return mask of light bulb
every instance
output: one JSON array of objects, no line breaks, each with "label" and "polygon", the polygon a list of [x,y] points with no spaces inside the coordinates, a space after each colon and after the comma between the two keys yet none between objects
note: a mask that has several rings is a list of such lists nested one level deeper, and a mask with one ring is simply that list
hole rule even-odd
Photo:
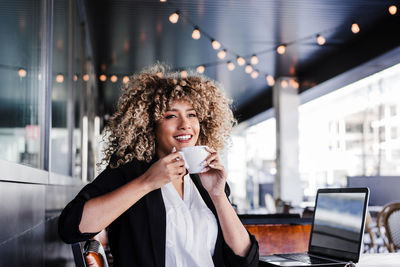
[{"label": "light bulb", "polygon": [[359,25],[357,23],[353,23],[351,27],[351,31],[355,34],[359,33],[360,29]]},{"label": "light bulb", "polygon": [[56,82],[59,83],[63,83],[64,79],[64,76],[62,74],[58,74],[56,77]]},{"label": "light bulb", "polygon": [[21,68],[18,70],[18,75],[22,78],[26,77],[27,73],[27,71],[25,69]]},{"label": "light bulb", "polygon": [[274,86],[275,82],[275,80],[273,76],[271,75],[267,75],[266,78],[267,84],[270,86]]},{"label": "light bulb", "polygon": [[114,83],[117,82],[118,78],[116,75],[112,75],[110,78],[110,81]]},{"label": "light bulb", "polygon": [[89,81],[90,77],[89,74],[85,74],[83,75],[83,79],[85,82]]},{"label": "light bulb", "polygon": [[289,81],[291,86],[296,89],[300,88],[299,87],[299,84],[296,80],[292,79]]},{"label": "light bulb", "polygon": [[233,71],[235,68],[235,66],[233,62],[229,61],[228,60],[227,65],[229,71]]},{"label": "light bulb", "polygon": [[204,73],[205,69],[206,68],[202,65],[201,65],[197,67],[197,72],[201,74]]},{"label": "light bulb", "polygon": [[107,80],[107,76],[105,74],[101,74],[99,77],[99,80],[103,82],[105,82]]},{"label": "light bulb", "polygon": [[179,18],[179,13],[177,10],[176,12],[170,15],[169,17],[169,21],[174,24],[178,22]]},{"label": "light bulb", "polygon": [[397,12],[397,7],[395,5],[391,5],[393,6],[390,6],[388,10],[391,15],[395,15]]},{"label": "light bulb", "polygon": [[129,78],[128,76],[124,76],[122,80],[122,81],[124,84],[128,83],[130,79]]},{"label": "light bulb", "polygon": [[255,65],[259,63],[259,61],[256,55],[253,55],[251,58],[251,64]]},{"label": "light bulb", "polygon": [[258,78],[259,74],[260,73],[256,70],[255,70],[251,73],[251,77],[254,79]]},{"label": "light bulb", "polygon": [[196,27],[195,27],[192,33],[192,38],[196,40],[200,39],[201,35],[199,29]]},{"label": "light bulb", "polygon": [[182,78],[187,78],[187,74],[188,75],[187,71],[183,70],[180,72],[181,79]]},{"label": "light bulb", "polygon": [[218,50],[221,46],[221,45],[218,41],[214,40],[212,40],[212,46],[214,50]]},{"label": "light bulb", "polygon": [[318,45],[324,45],[326,41],[326,39],[322,36],[318,34],[317,37],[317,41]]},{"label": "light bulb", "polygon": [[245,68],[245,72],[248,74],[250,74],[253,70],[252,66],[249,64],[247,64]]},{"label": "light bulb", "polygon": [[285,53],[286,49],[286,45],[282,44],[281,46],[280,44],[277,48],[277,53],[282,55],[283,54]]},{"label": "light bulb", "polygon": [[167,0],[160,0],[160,2],[167,2]]},{"label": "light bulb", "polygon": [[242,66],[243,65],[246,63],[245,59],[243,57],[239,56],[238,55],[237,60],[238,65]]},{"label": "light bulb", "polygon": [[226,49],[222,49],[224,50],[219,51],[217,55],[219,59],[222,59],[226,57]]},{"label": "light bulb", "polygon": [[286,80],[282,80],[281,83],[282,88],[286,88],[288,86],[288,82]]}]

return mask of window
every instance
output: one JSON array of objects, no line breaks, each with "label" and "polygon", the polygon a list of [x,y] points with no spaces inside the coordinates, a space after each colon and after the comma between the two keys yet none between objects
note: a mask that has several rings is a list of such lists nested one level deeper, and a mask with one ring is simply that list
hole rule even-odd
[{"label": "window", "polygon": [[40,168],[41,149],[42,115],[44,84],[43,65],[41,61],[42,53],[42,32],[41,28],[44,17],[42,13],[42,1],[7,1],[0,5],[0,39],[5,41],[0,42],[0,111],[2,115],[0,119],[0,159]]}]

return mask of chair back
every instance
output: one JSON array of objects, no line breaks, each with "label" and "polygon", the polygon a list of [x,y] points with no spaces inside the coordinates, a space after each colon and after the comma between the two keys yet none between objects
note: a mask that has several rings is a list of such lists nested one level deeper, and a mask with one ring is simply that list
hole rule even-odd
[{"label": "chair back", "polygon": [[86,242],[84,246],[82,246],[82,243],[75,243],[71,245],[74,257],[76,267],[88,267],[86,266],[95,267],[109,267],[104,249],[100,242],[97,240],[91,239]]},{"label": "chair back", "polygon": [[384,230],[384,233],[381,234],[385,236],[384,240],[386,246],[390,252],[394,252],[400,248],[400,203],[391,203],[386,205],[378,215],[377,221],[380,231]]},{"label": "chair back", "polygon": [[84,258],[82,245],[79,241],[78,243],[75,243],[71,244],[73,254],[74,258],[75,264],[76,267],[86,267],[85,259]]}]

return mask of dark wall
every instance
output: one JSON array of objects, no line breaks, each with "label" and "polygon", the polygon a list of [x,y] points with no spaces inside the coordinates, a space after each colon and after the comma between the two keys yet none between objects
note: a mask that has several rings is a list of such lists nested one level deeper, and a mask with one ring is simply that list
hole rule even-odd
[{"label": "dark wall", "polygon": [[65,244],[59,239],[57,231],[57,223],[58,217],[62,209],[72,198],[81,186],[60,185],[41,183],[37,183],[6,181],[0,181],[0,266],[74,266],[71,248],[70,245]]}]

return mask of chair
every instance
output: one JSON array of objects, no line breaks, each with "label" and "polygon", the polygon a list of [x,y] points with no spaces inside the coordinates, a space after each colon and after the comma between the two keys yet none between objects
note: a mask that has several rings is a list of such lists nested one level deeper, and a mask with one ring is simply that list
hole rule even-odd
[{"label": "chair", "polygon": [[76,267],[109,267],[105,252],[100,242],[96,240],[92,239],[85,242],[84,246],[82,246],[82,243],[75,243],[71,245],[73,253],[75,263]]},{"label": "chair", "polygon": [[390,252],[395,252],[400,249],[400,203],[391,203],[383,207],[382,212],[379,212],[377,220],[378,228],[381,233],[382,237],[384,237],[384,243],[387,248]]},{"label": "chair", "polygon": [[71,245],[73,253],[75,263],[76,267],[109,267],[107,257],[104,248],[107,242],[106,237],[105,231],[103,230],[97,235],[92,239],[85,242],[83,246],[81,242],[75,243]]}]

